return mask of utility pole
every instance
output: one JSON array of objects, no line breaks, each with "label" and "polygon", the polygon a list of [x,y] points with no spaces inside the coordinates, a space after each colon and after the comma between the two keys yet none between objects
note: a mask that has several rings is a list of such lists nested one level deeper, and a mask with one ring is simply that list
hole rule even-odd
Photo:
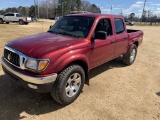
[{"label": "utility pole", "polygon": [[47,6],[46,10],[47,18],[48,20],[48,8],[49,10],[48,4],[49,6],[48,1],[46,1],[46,8]]},{"label": "utility pole", "polygon": [[37,0],[38,10],[38,20],[39,18],[39,0]]},{"label": "utility pole", "polygon": [[141,21],[142,22],[144,15],[146,3],[148,1],[145,0],[144,3],[142,14]]},{"label": "utility pole", "polygon": [[36,15],[36,0],[34,0],[35,12],[35,17]]},{"label": "utility pole", "polygon": [[64,4],[68,2],[62,2],[62,17],[64,13],[63,14],[64,9],[63,11],[64,8]]}]

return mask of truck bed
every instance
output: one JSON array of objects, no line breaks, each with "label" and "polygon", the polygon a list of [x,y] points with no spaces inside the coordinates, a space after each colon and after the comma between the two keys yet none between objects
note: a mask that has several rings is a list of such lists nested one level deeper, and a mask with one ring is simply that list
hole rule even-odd
[{"label": "truck bed", "polygon": [[139,46],[142,42],[143,36],[143,32],[141,30],[137,30],[127,29],[127,32],[129,36],[129,43],[131,44],[135,42],[136,41],[138,41]]},{"label": "truck bed", "polygon": [[127,33],[137,32],[141,30],[137,30],[127,29]]}]

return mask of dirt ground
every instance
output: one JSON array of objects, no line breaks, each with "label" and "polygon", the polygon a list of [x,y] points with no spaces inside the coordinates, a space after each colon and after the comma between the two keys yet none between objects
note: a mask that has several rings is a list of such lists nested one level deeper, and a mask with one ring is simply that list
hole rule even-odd
[{"label": "dirt ground", "polygon": [[[75,102],[65,107],[61,106],[54,102],[49,94],[45,94],[35,93],[27,90],[20,86],[15,84],[6,76],[4,74],[0,66],[0,120],[16,120],[20,119],[29,120],[81,120],[123,120],[160,120],[160,27],[152,26],[142,26],[144,27],[137,26],[129,27],[127,28],[135,29],[139,29],[144,31],[144,36],[143,43],[138,49],[138,54],[136,60],[134,64],[130,66],[126,66],[122,64],[120,58],[107,63],[95,69],[90,72],[90,86],[85,85],[82,93]],[[0,57],[3,53],[3,48],[6,42],[18,37],[42,32],[47,30],[54,21],[46,21],[42,22],[31,23],[28,25],[8,24],[0,25]]]}]

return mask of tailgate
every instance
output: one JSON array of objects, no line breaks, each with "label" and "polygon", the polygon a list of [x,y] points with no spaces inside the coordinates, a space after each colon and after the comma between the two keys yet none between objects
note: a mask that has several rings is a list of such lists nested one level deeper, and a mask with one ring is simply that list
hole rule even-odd
[{"label": "tailgate", "polygon": [[30,22],[31,22],[31,17],[27,17],[27,21]]}]

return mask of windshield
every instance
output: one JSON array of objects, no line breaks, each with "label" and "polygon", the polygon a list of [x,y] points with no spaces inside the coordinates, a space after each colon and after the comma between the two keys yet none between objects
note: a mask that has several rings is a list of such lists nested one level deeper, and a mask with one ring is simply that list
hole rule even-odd
[{"label": "windshield", "polygon": [[59,19],[53,27],[51,27],[51,29],[47,32],[51,32],[53,33],[66,35],[76,37],[81,37],[86,38],[88,35],[94,21],[94,18],[87,17],[71,16],[63,16],[65,17],[61,17],[60,20]]}]

